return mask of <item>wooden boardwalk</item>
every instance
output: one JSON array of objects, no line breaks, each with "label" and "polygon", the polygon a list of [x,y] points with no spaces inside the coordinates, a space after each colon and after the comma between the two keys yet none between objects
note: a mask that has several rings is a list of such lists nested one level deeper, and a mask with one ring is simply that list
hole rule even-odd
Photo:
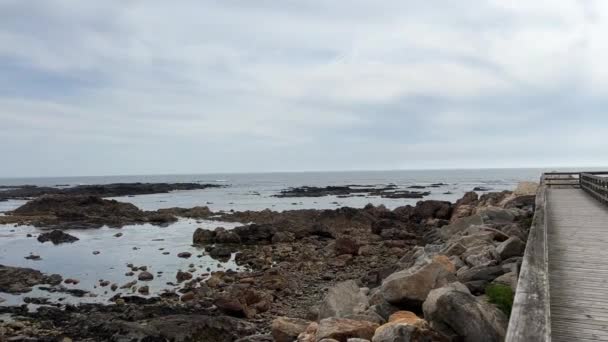
[{"label": "wooden boardwalk", "polygon": [[567,189],[549,188],[547,194],[547,230],[549,295],[550,299],[551,333],[553,341],[608,341],[608,206],[601,203],[582,190],[573,188]]}]

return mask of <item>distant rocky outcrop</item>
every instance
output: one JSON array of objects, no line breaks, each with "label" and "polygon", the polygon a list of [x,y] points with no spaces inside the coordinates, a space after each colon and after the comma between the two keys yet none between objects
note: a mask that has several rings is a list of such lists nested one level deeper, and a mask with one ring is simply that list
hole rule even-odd
[{"label": "distant rocky outcrop", "polygon": [[167,193],[171,191],[182,190],[192,190],[223,187],[225,185],[213,184],[187,183],[141,183],[119,183],[92,185],[80,185],[72,187],[42,187],[31,185],[7,186],[2,186],[2,191],[0,191],[0,200],[15,199],[28,199],[38,197],[44,195],[62,195],[112,197],[139,195],[161,193]]},{"label": "distant rocky outcrop", "polygon": [[[30,224],[40,227],[48,227],[61,229],[66,228],[96,228],[106,225],[112,227],[121,227],[125,225],[148,223],[159,225],[170,223],[178,220],[175,216],[165,213],[142,211],[133,204],[104,199],[95,196],[81,195],[45,195],[30,201],[1,218],[0,222],[13,222]],[[66,236],[52,233],[41,237],[45,241],[53,236],[60,240],[65,240]]]}]

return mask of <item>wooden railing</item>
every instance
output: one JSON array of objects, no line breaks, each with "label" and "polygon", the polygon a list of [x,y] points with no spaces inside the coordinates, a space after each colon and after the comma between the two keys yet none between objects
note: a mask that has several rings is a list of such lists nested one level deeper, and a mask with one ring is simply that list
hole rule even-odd
[{"label": "wooden railing", "polygon": [[580,183],[580,187],[589,194],[596,199],[604,204],[608,204],[608,177],[603,177],[598,174],[606,174],[604,173],[581,173],[579,177]]}]

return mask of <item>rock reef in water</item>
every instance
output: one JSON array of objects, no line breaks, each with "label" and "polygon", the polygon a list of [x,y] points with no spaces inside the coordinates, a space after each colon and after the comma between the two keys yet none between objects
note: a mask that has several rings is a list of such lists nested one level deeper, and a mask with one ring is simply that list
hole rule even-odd
[{"label": "rock reef in water", "polygon": [[159,225],[175,222],[177,218],[171,214],[165,213],[142,211],[133,204],[104,199],[95,196],[77,195],[45,195],[28,202],[15,210],[0,218],[0,223],[11,223],[30,224],[40,227],[48,227],[61,229],[66,228],[98,228],[104,225],[112,227],[120,227],[127,225],[149,223]]},{"label": "rock reef in water", "polygon": [[382,187],[359,186],[353,185],[346,186],[331,186],[321,187],[307,186],[285,189],[273,197],[286,198],[336,196],[342,198],[356,196],[379,196],[385,198],[422,198],[431,194],[428,192],[423,192],[404,190],[398,190],[397,185],[390,185]]},{"label": "rock reef in water", "polygon": [[225,185],[213,184],[187,183],[111,183],[113,184],[89,185],[80,185],[72,187],[63,188],[57,187],[41,187],[32,185],[10,186],[0,186],[0,201],[11,199],[27,199],[37,197],[44,195],[73,195],[86,196],[115,197],[137,195],[161,193],[167,193],[171,191],[182,190],[196,190],[201,189],[225,187]]}]

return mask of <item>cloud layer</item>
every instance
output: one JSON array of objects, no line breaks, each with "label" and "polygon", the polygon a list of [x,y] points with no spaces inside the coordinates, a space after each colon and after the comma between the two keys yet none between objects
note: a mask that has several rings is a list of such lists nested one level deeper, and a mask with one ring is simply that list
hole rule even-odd
[{"label": "cloud layer", "polygon": [[5,0],[0,3],[0,152],[3,161],[0,176],[30,176],[369,169],[555,166],[607,166],[608,106],[608,44],[608,4],[604,1],[488,1],[471,3],[460,1],[352,1],[314,0],[304,1],[236,0],[214,1],[107,0],[102,2],[62,0],[43,1]]}]

